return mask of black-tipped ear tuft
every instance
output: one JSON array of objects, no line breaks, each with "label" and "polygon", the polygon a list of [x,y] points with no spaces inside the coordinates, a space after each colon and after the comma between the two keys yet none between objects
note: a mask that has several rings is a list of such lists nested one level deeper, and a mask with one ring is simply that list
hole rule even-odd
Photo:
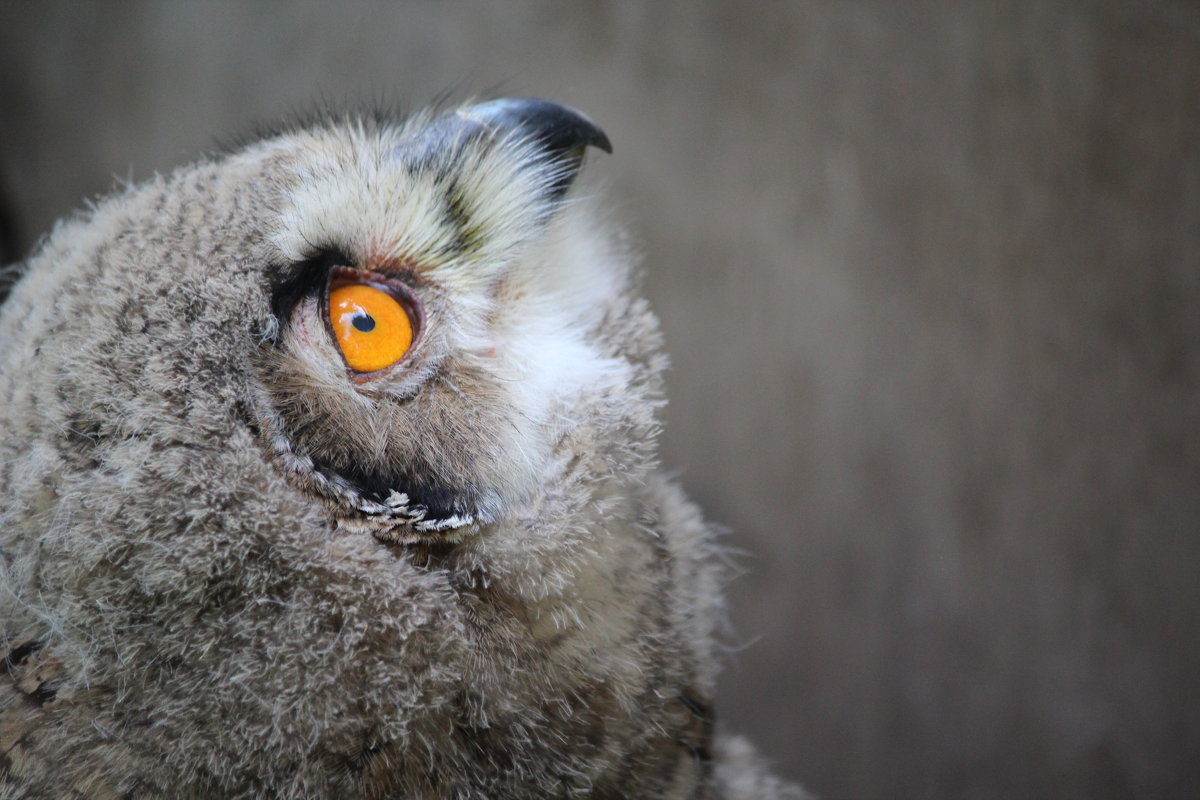
[{"label": "black-tipped ear tuft", "polygon": [[525,136],[538,145],[539,154],[557,165],[560,170],[550,188],[552,198],[557,199],[566,191],[578,173],[586,148],[591,145],[611,154],[612,146],[606,134],[584,114],[566,106],[538,98],[502,98],[455,110],[435,119],[419,135],[398,147],[397,156],[411,169],[435,168],[445,163],[465,143],[483,137],[498,141],[509,136]]},{"label": "black-tipped ear tuft", "polygon": [[462,109],[458,113],[466,118],[479,120],[496,133],[518,130],[529,134],[542,144],[545,149],[556,155],[580,151],[591,145],[611,154],[612,146],[606,134],[591,120],[579,111],[563,105],[537,98],[502,98]]}]

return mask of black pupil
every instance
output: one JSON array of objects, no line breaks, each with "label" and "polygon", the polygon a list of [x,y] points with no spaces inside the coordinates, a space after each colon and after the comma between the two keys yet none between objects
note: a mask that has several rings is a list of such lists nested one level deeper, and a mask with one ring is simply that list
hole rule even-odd
[{"label": "black pupil", "polygon": [[361,312],[353,317],[352,324],[359,332],[370,332],[376,327],[376,321],[369,315]]}]

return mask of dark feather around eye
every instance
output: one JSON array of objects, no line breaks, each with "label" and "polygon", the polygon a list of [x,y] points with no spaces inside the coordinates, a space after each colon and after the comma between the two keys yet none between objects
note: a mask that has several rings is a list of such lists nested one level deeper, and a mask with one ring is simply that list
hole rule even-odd
[{"label": "dark feather around eye", "polygon": [[305,297],[317,294],[323,291],[328,282],[328,277],[332,269],[339,266],[353,266],[353,261],[342,251],[333,248],[322,250],[312,257],[286,266],[276,271],[277,281],[272,291],[272,311],[281,328],[290,317],[298,303]]}]

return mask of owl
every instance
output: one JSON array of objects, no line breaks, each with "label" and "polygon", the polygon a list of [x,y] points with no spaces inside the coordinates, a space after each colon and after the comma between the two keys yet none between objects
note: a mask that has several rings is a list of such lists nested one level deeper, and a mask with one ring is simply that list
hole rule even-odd
[{"label": "owl", "polygon": [[664,356],[655,319],[638,290],[630,249],[605,226],[595,202],[570,192],[588,147],[612,152],[606,135],[583,114],[542,99],[501,99],[409,117],[328,115],[120,192],[58,225],[24,264],[0,315],[0,627],[0,798],[785,798],[801,791],[772,777],[745,741],[715,733],[712,709],[721,577],[712,529],[655,463]]}]

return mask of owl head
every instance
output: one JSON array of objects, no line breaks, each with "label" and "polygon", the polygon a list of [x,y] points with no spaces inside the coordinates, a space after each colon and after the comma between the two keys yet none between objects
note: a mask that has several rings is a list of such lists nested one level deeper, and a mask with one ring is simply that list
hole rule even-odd
[{"label": "owl head", "polygon": [[512,98],[398,119],[349,116],[298,126],[126,190],[61,223],[28,260],[0,316],[0,613],[13,681],[0,687],[0,732],[21,731],[0,772],[38,797],[104,791],[204,797],[427,797],[698,796],[712,788],[710,696],[714,677],[713,630],[720,606],[711,532],[677,489],[654,470],[662,356],[655,320],[636,290],[626,249],[572,186],[588,147],[610,150],[606,136],[582,114],[547,101]]}]

